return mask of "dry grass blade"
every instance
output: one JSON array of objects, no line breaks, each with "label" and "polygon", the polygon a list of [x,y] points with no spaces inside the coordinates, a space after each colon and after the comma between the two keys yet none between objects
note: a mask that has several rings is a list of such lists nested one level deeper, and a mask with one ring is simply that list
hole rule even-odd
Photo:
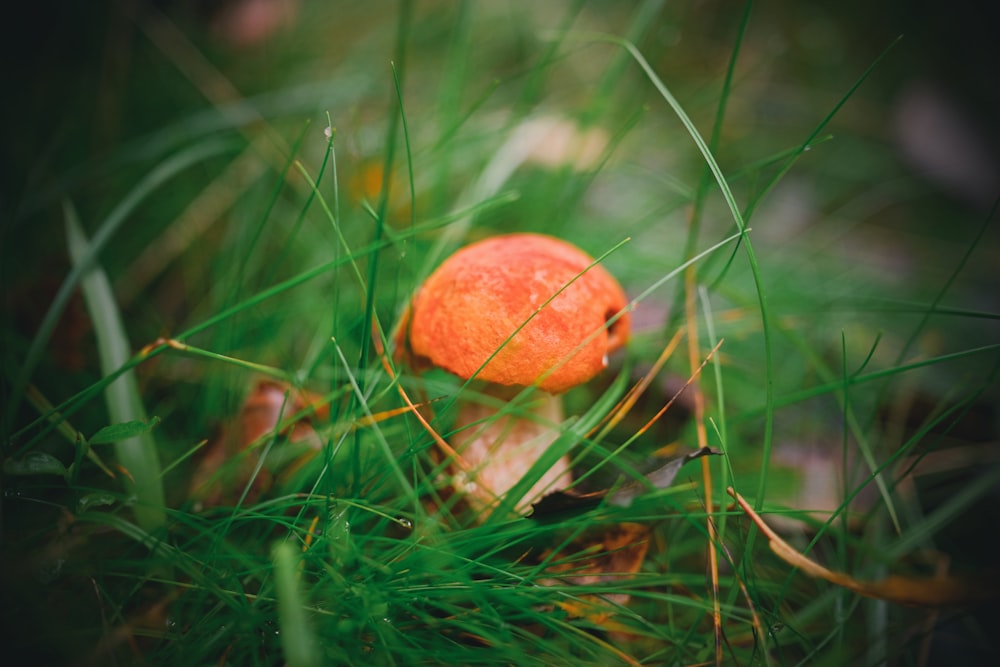
[{"label": "dry grass blade", "polygon": [[[406,405],[405,410],[411,412],[418,420],[427,433],[432,437],[437,445],[454,463],[462,472],[469,473],[471,469],[460,454],[456,451],[441,437],[420,412],[418,407],[424,403],[414,404],[400,384],[397,383],[397,390]],[[396,382],[397,377],[385,352],[382,340],[376,331],[372,333],[373,348],[382,361],[382,365],[391,381]]]},{"label": "dry grass blade", "polygon": [[601,439],[609,433],[613,428],[619,424],[633,407],[655,378],[666,362],[672,355],[679,344],[685,330],[681,326],[664,348],[651,368],[627,393],[599,424],[593,429],[589,435],[593,435],[599,427],[601,429],[597,439]]},{"label": "dry grass blade", "polygon": [[[655,422],[662,417],[688,387],[694,383],[697,377],[719,349],[724,341],[720,340],[712,349],[692,373],[692,374],[685,383],[657,413],[650,419],[635,433],[633,437],[637,437],[645,432],[652,427]],[[708,445],[704,443],[703,447]],[[699,439],[704,441],[704,438]]]},{"label": "dry grass blade", "polygon": [[[701,371],[721,346],[723,341],[719,341],[706,358],[699,363],[700,349],[698,334],[696,302],[696,270],[692,264],[685,270],[685,314],[688,331],[688,361],[693,374],[687,383],[693,388],[694,422],[699,448],[707,448],[707,434],[705,426],[705,399],[699,380]],[[722,666],[722,646],[723,642],[719,584],[718,555],[716,545],[719,539],[712,516],[706,518],[708,537],[707,546],[712,602],[712,611],[716,664]],[[713,485],[710,465],[707,459],[702,460],[702,475],[706,507],[713,507]]]},{"label": "dry grass blade", "polygon": [[786,543],[741,496],[730,487],[727,491],[739,504],[768,539],[771,550],[787,563],[813,577],[819,578],[867,597],[900,604],[933,607],[972,605],[996,600],[1000,595],[1000,579],[997,572],[991,572],[979,577],[939,576],[927,578],[892,575],[878,581],[860,581],[845,573],[833,571],[810,559]]}]

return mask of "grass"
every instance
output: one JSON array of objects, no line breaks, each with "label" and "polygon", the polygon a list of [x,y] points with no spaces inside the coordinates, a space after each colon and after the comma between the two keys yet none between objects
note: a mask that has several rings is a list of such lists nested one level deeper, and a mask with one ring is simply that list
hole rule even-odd
[{"label": "grass", "polygon": [[[865,582],[952,575],[993,586],[996,460],[997,314],[987,298],[995,216],[928,190],[872,128],[871,115],[889,116],[887,87],[911,53],[891,28],[860,49],[845,39],[852,19],[840,16],[822,54],[807,40],[773,51],[774,40],[825,25],[806,9],[786,19],[754,3],[724,11],[650,1],[631,4],[463,5],[438,11],[405,1],[382,14],[302,4],[295,25],[258,49],[237,50],[180,9],[130,16],[111,6],[106,38],[76,46],[109,64],[99,94],[44,63],[66,94],[93,113],[88,141],[67,141],[76,121],[61,119],[47,154],[33,125],[9,149],[23,164],[20,190],[5,199],[2,526],[4,652],[21,661],[97,664],[876,664],[927,665],[951,653],[970,665],[996,658],[993,606],[973,603],[912,608],[813,578],[781,559],[725,491],[732,486],[799,551],[828,568]],[[625,507],[605,501],[547,517],[513,518],[498,512],[481,524],[447,493],[437,435],[449,438],[454,402],[476,391],[444,373],[417,374],[391,357],[394,327],[410,294],[448,253],[473,239],[514,230],[542,231],[576,242],[617,275],[634,301],[634,337],[603,378],[569,393],[557,451],[570,452],[581,491],[644,478],[678,447],[712,446],[722,454],[687,463],[667,488],[650,488]],[[626,525],[650,545],[635,576],[585,578],[597,546]],[[193,494],[192,479],[211,479],[215,498]],[[420,405],[433,433],[406,406],[402,393]],[[135,69],[113,70],[125,47]],[[540,131],[572,141],[540,143]]]}]

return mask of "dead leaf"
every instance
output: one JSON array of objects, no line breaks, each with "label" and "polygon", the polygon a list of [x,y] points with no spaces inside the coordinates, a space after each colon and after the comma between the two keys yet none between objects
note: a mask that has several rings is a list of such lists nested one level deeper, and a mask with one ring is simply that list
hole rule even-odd
[{"label": "dead leaf", "polygon": [[933,607],[970,605],[995,600],[1000,596],[1000,573],[991,572],[979,577],[942,576],[926,578],[892,575],[880,581],[860,581],[845,573],[833,571],[810,559],[790,546],[772,529],[764,521],[741,496],[730,487],[727,491],[739,504],[768,539],[771,550],[787,563],[813,577],[822,579],[867,597],[903,604]]},{"label": "dead leaf", "polygon": [[[649,525],[629,522],[605,527],[600,533],[589,531],[554,558],[558,563],[546,570],[555,577],[542,584],[565,583],[583,586],[605,585],[612,587],[615,583],[630,579],[640,570],[647,554],[651,529]],[[573,617],[584,619],[608,632],[613,639],[625,642],[633,630],[616,619],[618,607],[627,604],[631,596],[626,592],[611,592],[602,594],[591,594],[562,599],[555,604]],[[549,558],[552,552],[546,552],[542,558]]]},{"label": "dead leaf", "polygon": [[[648,550],[650,529],[649,525],[629,522],[606,527],[599,536],[587,535],[567,550],[571,554],[559,564],[548,569],[550,573],[559,575],[560,579],[579,585],[607,584],[634,575],[641,567]],[[628,593],[614,593],[600,596],[622,604],[629,598]],[[570,609],[574,603],[568,601],[565,608]],[[601,608],[604,614],[610,613],[606,606]]]},{"label": "dead leaf", "polygon": [[690,461],[708,455],[721,455],[721,451],[708,447],[704,447],[673,459],[645,475],[643,481],[633,480],[615,488],[582,493],[572,488],[548,494],[532,505],[530,518],[543,521],[568,511],[583,512],[595,507],[605,500],[608,504],[623,507],[629,507],[634,500],[644,493],[656,489],[665,489],[671,485],[682,467]]},{"label": "dead leaf", "polygon": [[[565,549],[555,555],[556,565],[547,569],[558,581],[581,585],[609,585],[632,578],[641,568],[648,551],[651,528],[648,524],[624,522],[588,530]],[[670,487],[684,463],[708,455],[717,455],[722,453],[707,446],[671,460],[648,473],[642,481],[634,480],[613,488],[583,494],[572,489],[549,494],[533,505],[530,518],[539,521],[551,520],[568,512],[579,513],[595,507],[604,502],[626,508],[645,491]],[[626,637],[630,632],[629,628],[615,619],[616,606],[625,605],[631,597],[628,592],[581,596],[557,602],[558,606],[573,616],[586,619],[617,637]],[[553,557],[552,551],[543,554],[543,559]]]},{"label": "dead leaf", "polygon": [[626,484],[613,491],[608,497],[608,503],[614,505],[628,508],[637,497],[651,489],[664,489],[670,486],[673,482],[683,465],[692,460],[708,455],[722,455],[721,451],[708,447],[702,447],[695,451],[673,460],[645,475],[646,482],[633,481]]}]

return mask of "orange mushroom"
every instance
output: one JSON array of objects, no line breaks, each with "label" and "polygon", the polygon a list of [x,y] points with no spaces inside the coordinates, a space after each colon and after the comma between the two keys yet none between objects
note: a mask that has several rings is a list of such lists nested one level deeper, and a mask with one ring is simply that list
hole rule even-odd
[{"label": "orange mushroom", "polygon": [[[464,401],[460,405],[451,446],[462,459],[453,486],[465,495],[473,509],[487,514],[524,475],[558,436],[563,413],[559,394],[592,378],[607,366],[609,353],[625,343],[630,332],[626,296],[618,282],[586,253],[566,242],[545,235],[520,233],[488,238],[457,251],[432,274],[412,298],[397,336],[397,350],[416,368],[439,367],[465,379],[476,379],[484,395],[506,402],[526,387],[537,387],[526,406],[498,415],[496,408],[483,402]],[[519,511],[545,493],[566,488],[572,481],[570,461],[565,455],[516,503]]]}]

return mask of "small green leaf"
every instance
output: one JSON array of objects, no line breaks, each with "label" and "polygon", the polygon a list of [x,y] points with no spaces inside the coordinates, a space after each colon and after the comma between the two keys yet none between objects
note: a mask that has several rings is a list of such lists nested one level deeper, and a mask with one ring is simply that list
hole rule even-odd
[{"label": "small green leaf", "polygon": [[11,459],[5,460],[3,468],[5,473],[18,476],[39,475],[52,475],[65,476],[67,472],[66,468],[58,459],[47,453],[34,451],[27,454],[19,460]]},{"label": "small green leaf", "polygon": [[140,420],[134,420],[110,425],[102,428],[89,439],[89,445],[108,444],[118,442],[126,439],[144,434],[151,430],[160,423],[159,417],[154,417],[148,421]]},{"label": "small green leaf", "polygon": [[112,494],[105,492],[97,492],[84,495],[77,501],[77,513],[82,513],[95,508],[112,506],[118,502],[119,498]]}]

